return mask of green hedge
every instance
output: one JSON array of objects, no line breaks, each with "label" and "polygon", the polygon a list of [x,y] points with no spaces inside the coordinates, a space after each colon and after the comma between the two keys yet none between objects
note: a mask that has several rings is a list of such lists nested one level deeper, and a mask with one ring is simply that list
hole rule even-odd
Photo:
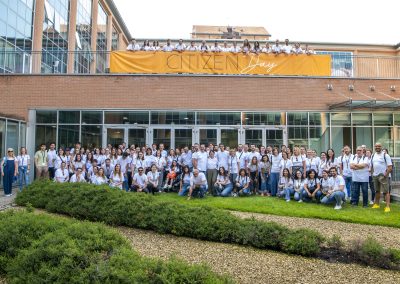
[{"label": "green hedge", "polygon": [[192,207],[181,205],[171,202],[161,202],[151,195],[129,193],[111,189],[106,186],[95,186],[87,184],[57,184],[50,182],[42,181],[34,183],[16,197],[16,201],[20,206],[29,203],[38,208],[43,208],[51,212],[67,214],[77,218],[104,222],[111,225],[119,225],[150,230],[198,239],[221,242],[242,244],[264,249],[269,249],[307,256],[318,255],[324,238],[318,233],[308,229],[292,230],[275,223],[264,222],[253,220],[244,220],[234,216],[222,210],[205,207]]},{"label": "green hedge", "polygon": [[190,266],[178,260],[171,260],[166,262],[144,258],[133,251],[127,241],[116,232],[103,225],[64,219],[45,215],[37,215],[30,213],[9,211],[0,215],[0,275],[5,275],[9,283],[211,283],[232,283],[227,277],[213,274],[207,266]]}]

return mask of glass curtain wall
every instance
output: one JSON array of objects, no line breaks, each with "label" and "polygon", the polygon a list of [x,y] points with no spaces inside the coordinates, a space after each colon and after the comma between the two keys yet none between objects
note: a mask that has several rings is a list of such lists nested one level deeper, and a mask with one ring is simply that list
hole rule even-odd
[{"label": "glass curtain wall", "polygon": [[33,31],[34,0],[0,0],[0,73],[30,73],[31,67],[32,35]]},{"label": "glass curtain wall", "polygon": [[90,73],[90,65],[93,59],[91,52],[91,37],[92,21],[91,23],[92,1],[90,0],[78,0],[77,7],[76,37],[76,41],[75,68],[75,73]]},{"label": "glass curtain wall", "polygon": [[96,72],[99,73],[105,73],[105,72],[107,65],[107,26],[108,18],[106,13],[100,3],[98,5],[97,29],[97,33],[96,54]]}]

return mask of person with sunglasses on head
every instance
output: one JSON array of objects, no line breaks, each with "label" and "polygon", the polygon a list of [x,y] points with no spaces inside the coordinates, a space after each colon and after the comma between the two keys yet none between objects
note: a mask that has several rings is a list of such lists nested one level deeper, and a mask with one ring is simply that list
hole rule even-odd
[{"label": "person with sunglasses on head", "polygon": [[8,148],[7,153],[7,155],[2,159],[1,166],[1,172],[3,179],[3,184],[4,194],[7,198],[8,197],[12,195],[12,183],[17,179],[18,171],[18,161],[16,157],[15,156],[14,151],[12,148]]}]

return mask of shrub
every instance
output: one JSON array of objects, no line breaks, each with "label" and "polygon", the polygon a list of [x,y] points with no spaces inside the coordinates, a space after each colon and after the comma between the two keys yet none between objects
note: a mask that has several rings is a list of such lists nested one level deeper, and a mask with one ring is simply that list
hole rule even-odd
[{"label": "shrub", "polygon": [[328,247],[333,249],[339,251],[343,248],[344,244],[340,237],[338,235],[334,235],[326,241],[328,242],[327,243]]},{"label": "shrub", "polygon": [[270,249],[308,256],[318,254],[323,238],[319,233],[306,230],[291,230],[275,223],[241,219],[223,210],[205,207],[190,207],[170,202],[161,202],[155,197],[149,195],[128,193],[110,188],[106,186],[100,187],[87,184],[57,184],[46,181],[42,181],[34,183],[17,196],[16,201],[18,205],[24,205],[30,202],[33,206],[47,209],[52,212],[67,214],[73,217],[95,221],[100,221],[113,225],[119,225],[152,230],[162,233],[166,233],[204,240],[242,244],[264,249]]},{"label": "shrub", "polygon": [[131,249],[127,241],[116,232],[102,225],[63,219],[56,217],[19,212],[0,214],[0,254],[1,266],[0,275],[6,275],[9,283],[133,283],[228,283],[232,281],[224,276],[219,276],[210,271],[207,266],[189,266],[181,261],[175,259],[166,262],[141,257]]}]

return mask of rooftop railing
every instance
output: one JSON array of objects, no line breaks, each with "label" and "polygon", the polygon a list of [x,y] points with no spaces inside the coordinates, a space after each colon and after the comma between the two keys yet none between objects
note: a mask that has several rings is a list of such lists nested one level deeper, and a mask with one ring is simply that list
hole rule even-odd
[{"label": "rooftop railing", "polygon": [[[28,51],[0,51],[0,74],[101,74],[109,73],[110,57],[110,51],[87,51],[71,52],[55,50],[51,51],[34,52]],[[316,57],[320,54],[329,54],[331,57],[331,77],[362,78],[381,78],[400,79],[400,56],[374,56],[354,55],[350,52],[322,51],[316,51]]]}]

